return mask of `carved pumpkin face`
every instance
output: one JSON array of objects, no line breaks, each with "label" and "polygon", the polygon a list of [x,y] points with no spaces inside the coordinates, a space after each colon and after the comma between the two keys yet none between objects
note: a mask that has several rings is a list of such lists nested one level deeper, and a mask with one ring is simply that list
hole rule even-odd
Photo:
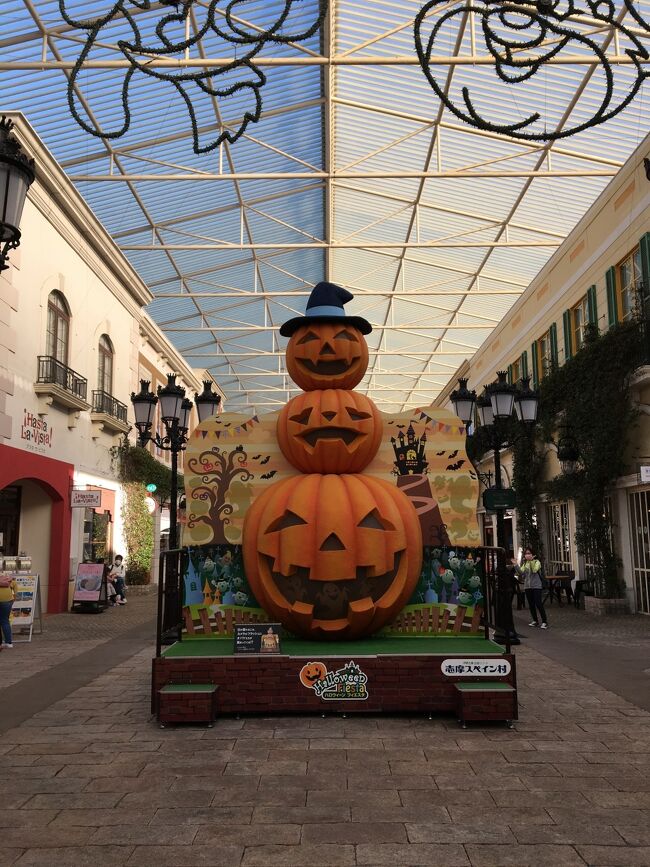
[{"label": "carved pumpkin face", "polygon": [[247,512],[244,527],[244,564],[253,592],[265,610],[293,632],[308,638],[354,638],[372,633],[395,617],[408,600],[418,580],[422,553],[420,524],[413,505],[398,488],[382,480],[362,475],[325,475],[312,474],[292,477],[276,483],[261,494]]},{"label": "carved pumpkin face", "polygon": [[337,388],[350,389],[359,384],[366,371],[368,363],[368,348],[364,337],[358,329],[345,323],[338,324],[334,322],[316,322],[300,326],[290,338],[286,351],[287,369],[293,381],[306,391],[317,389]]},{"label": "carved pumpkin face", "polygon": [[306,688],[313,688],[314,683],[325,678],[327,673],[326,666],[321,662],[310,662],[303,666],[299,674],[300,681]]},{"label": "carved pumpkin face", "polygon": [[374,403],[367,397],[352,391],[333,389],[306,392],[294,397],[282,410],[277,421],[277,438],[283,454],[292,465],[303,473],[346,473],[363,471],[373,459],[380,445],[383,426],[379,413]]}]

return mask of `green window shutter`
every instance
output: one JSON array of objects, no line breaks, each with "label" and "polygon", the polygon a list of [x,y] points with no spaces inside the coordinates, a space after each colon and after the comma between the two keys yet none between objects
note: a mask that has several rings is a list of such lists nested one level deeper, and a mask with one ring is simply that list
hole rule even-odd
[{"label": "green window shutter", "polygon": [[508,365],[507,375],[507,379],[509,384],[512,384],[513,372],[513,367],[511,363],[510,365]]},{"label": "green window shutter", "polygon": [[552,323],[550,327],[549,331],[551,354],[551,361],[554,367],[558,365],[558,350],[557,331],[557,327],[556,323]]},{"label": "green window shutter", "polygon": [[650,232],[642,236],[639,243],[640,247],[640,252],[643,286],[643,294],[647,297],[650,293]]},{"label": "green window shutter", "polygon": [[528,355],[527,351],[523,351],[520,360],[520,366],[522,378],[528,377]]},{"label": "green window shutter", "polygon": [[608,308],[608,323],[610,327],[614,325],[618,322],[618,316],[616,292],[616,272],[614,267],[610,267],[606,273],[607,302]]},{"label": "green window shutter", "polygon": [[596,285],[589,286],[587,293],[587,308],[589,324],[598,327],[597,299],[596,294]]},{"label": "green window shutter", "polygon": [[531,365],[532,381],[533,387],[537,387],[539,382],[538,367],[538,348],[536,340],[531,346]]},{"label": "green window shutter", "polygon": [[563,324],[564,342],[565,360],[569,360],[572,356],[573,353],[572,348],[572,339],[571,316],[571,311],[570,309],[563,312]]}]

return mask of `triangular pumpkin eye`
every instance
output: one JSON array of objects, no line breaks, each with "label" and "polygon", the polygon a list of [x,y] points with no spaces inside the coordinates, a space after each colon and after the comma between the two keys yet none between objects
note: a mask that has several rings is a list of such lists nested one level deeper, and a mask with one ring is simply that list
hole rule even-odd
[{"label": "triangular pumpkin eye", "polygon": [[346,330],[343,330],[335,335],[335,339],[342,339],[347,340],[351,342],[358,342],[357,337],[352,333]]},{"label": "triangular pumpkin eye", "polygon": [[273,521],[266,529],[266,534],[282,530],[292,526],[303,525],[308,522],[290,510],[286,510],[283,515]]},{"label": "triangular pumpkin eye", "polygon": [[312,408],[308,407],[300,413],[296,415],[290,416],[290,420],[304,425],[308,423],[310,416],[312,412]]},{"label": "triangular pumpkin eye", "polygon": [[372,416],[368,413],[359,411],[355,409],[350,407],[345,407],[351,420],[355,421],[364,420],[369,418]]},{"label": "triangular pumpkin eye", "polygon": [[311,331],[309,331],[299,340],[297,342],[298,346],[299,345],[316,340],[320,340],[317,334]]},{"label": "triangular pumpkin eye", "polygon": [[394,526],[388,521],[380,517],[376,509],[374,509],[361,520],[357,526],[361,528],[366,528],[384,530],[395,530]]}]

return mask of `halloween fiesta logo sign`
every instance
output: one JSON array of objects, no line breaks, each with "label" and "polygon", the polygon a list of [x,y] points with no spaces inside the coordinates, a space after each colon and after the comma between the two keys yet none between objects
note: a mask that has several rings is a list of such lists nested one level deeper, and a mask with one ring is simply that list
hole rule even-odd
[{"label": "halloween fiesta logo sign", "polygon": [[335,671],[328,671],[326,665],[322,662],[310,662],[303,666],[299,674],[300,683],[307,688],[313,689],[316,695],[324,701],[345,700],[366,700],[368,696],[367,684],[368,680],[367,676],[353,660],[341,668]]}]

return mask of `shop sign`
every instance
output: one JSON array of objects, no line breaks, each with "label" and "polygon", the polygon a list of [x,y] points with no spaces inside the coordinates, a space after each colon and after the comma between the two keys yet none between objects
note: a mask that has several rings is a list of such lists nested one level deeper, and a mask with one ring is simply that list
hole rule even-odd
[{"label": "shop sign", "polygon": [[323,662],[317,661],[308,663],[302,667],[299,673],[299,678],[302,685],[309,689],[313,689],[314,693],[323,701],[364,700],[368,699],[368,677],[353,660],[335,671],[328,670]]},{"label": "shop sign", "polygon": [[157,504],[155,499],[150,496],[146,496],[144,500],[145,505],[149,514],[153,514],[155,512]]},{"label": "shop sign", "polygon": [[99,602],[103,583],[104,564],[84,563],[86,564],[78,564],[73,597],[73,602]]},{"label": "shop sign", "polygon": [[504,676],[509,674],[511,670],[511,665],[508,660],[501,658],[484,659],[478,658],[465,659],[451,658],[444,660],[441,664],[441,670],[444,675],[448,677],[464,677],[468,676],[477,677],[485,677]]},{"label": "shop sign", "polygon": [[26,441],[28,447],[38,448],[43,451],[43,447],[52,448],[53,429],[44,419],[24,409],[24,412],[20,435],[21,440]]},{"label": "shop sign", "polygon": [[650,465],[641,465],[640,468],[640,479],[641,483],[650,483]]},{"label": "shop sign", "polygon": [[246,623],[234,625],[234,653],[266,654],[271,653],[276,654],[280,653],[280,635],[281,625],[277,623]]},{"label": "shop sign", "polygon": [[35,609],[38,580],[38,575],[16,575],[12,577],[16,584],[16,590],[11,620],[13,627],[29,627],[33,624]]},{"label": "shop sign", "polygon": [[101,508],[101,490],[72,489],[71,494],[71,508]]},{"label": "shop sign", "polygon": [[515,491],[511,488],[500,489],[490,488],[483,493],[483,505],[486,510],[493,511],[500,509],[506,510],[515,508],[516,503],[516,496]]}]

